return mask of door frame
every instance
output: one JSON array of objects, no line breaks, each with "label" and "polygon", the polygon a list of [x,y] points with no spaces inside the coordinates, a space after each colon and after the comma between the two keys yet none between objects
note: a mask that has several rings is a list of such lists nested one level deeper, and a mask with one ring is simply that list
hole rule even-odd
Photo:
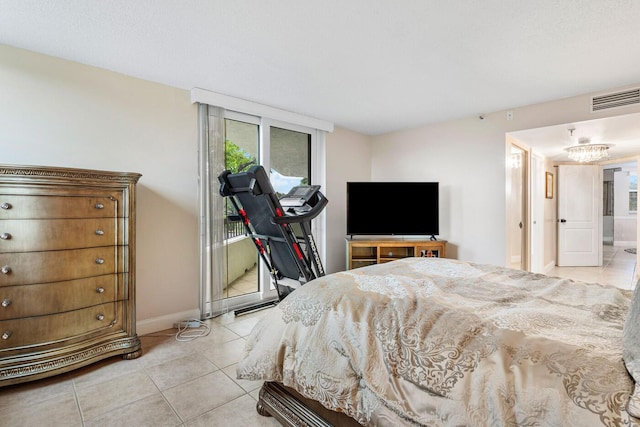
[{"label": "door frame", "polygon": [[523,173],[520,191],[522,195],[522,220],[523,227],[521,231],[521,252],[520,269],[528,272],[530,264],[530,233],[531,227],[529,226],[530,218],[530,209],[529,196],[530,198],[529,183],[531,182],[530,171],[531,148],[527,146],[507,134],[505,145],[505,157],[506,161],[505,168],[506,197],[505,204],[505,225],[506,229],[505,236],[505,265],[508,266],[512,265],[510,246],[514,231],[510,227],[513,218],[513,214],[509,208],[513,196],[510,190],[512,187],[512,177],[510,160],[512,147],[520,149],[525,154],[522,163]]},{"label": "door frame", "polygon": [[[277,294],[271,286],[271,276],[260,260],[258,264],[260,281],[260,289],[256,292],[214,300],[207,296],[216,294],[208,289],[219,289],[222,285],[221,268],[213,268],[210,259],[220,260],[222,256],[212,255],[211,244],[208,240],[214,227],[212,218],[214,214],[209,208],[211,197],[217,197],[219,183],[209,167],[210,148],[209,143],[209,108],[219,109],[216,114],[220,120],[234,119],[258,124],[260,135],[260,151],[268,153],[265,149],[265,138],[269,133],[264,130],[271,126],[294,130],[301,130],[313,136],[310,149],[312,181],[322,187],[326,187],[325,132],[333,130],[333,124],[249,102],[207,92],[204,96],[195,96],[192,90],[192,101],[199,102],[198,111],[199,139],[198,144],[199,159],[198,164],[200,259],[200,319],[210,318],[222,313],[262,303],[266,300],[277,300]],[[321,259],[326,259],[326,212],[322,212],[312,223],[312,231],[315,235],[315,242]],[[247,110],[240,113],[238,106]],[[251,113],[260,112],[265,114],[261,116]],[[316,129],[307,126],[315,123]]]},{"label": "door frame", "polygon": [[530,259],[529,270],[536,273],[543,273],[545,268],[544,261],[544,240],[545,226],[544,205],[543,200],[545,188],[544,183],[545,174],[546,170],[544,157],[535,153],[531,153],[531,178],[529,183],[530,191],[530,226],[529,255]]}]

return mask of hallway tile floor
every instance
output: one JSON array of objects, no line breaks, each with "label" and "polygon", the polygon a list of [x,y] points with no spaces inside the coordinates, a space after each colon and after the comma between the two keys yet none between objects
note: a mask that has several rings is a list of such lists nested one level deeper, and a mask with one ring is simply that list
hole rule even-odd
[{"label": "hallway tile floor", "polygon": [[625,251],[626,247],[603,245],[603,265],[598,267],[555,267],[545,274],[553,276],[566,277],[581,281],[602,283],[611,285],[626,289],[634,289],[636,282],[634,279],[636,268],[636,255]]}]

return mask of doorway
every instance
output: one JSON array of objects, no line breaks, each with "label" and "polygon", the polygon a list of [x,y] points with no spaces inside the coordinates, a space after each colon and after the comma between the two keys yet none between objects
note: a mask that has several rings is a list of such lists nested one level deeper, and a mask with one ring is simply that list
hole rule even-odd
[{"label": "doorway", "polygon": [[637,217],[637,182],[638,178],[637,167],[637,160],[631,160],[622,162],[608,164],[603,166],[603,241],[604,245],[631,248],[636,247],[638,230]]},{"label": "doorway", "polygon": [[[549,126],[511,131],[506,133],[507,149],[505,153],[506,170],[510,170],[511,156],[509,141],[527,149],[530,162],[534,161],[534,156],[540,156],[544,162],[544,170],[553,174],[553,182],[558,185],[557,166],[564,164],[571,164],[564,149],[575,143],[568,129],[577,127],[581,133],[597,140],[601,140],[610,146],[610,156],[615,159],[597,162],[603,169],[612,168],[631,162],[637,169],[637,163],[640,158],[640,142],[638,124],[640,113],[634,113],[589,120],[575,123],[565,123]],[[550,198],[542,198],[535,196],[542,204],[542,215],[543,227],[536,228],[532,224],[535,219],[536,200],[529,201],[529,269],[535,272],[536,266],[532,246],[536,244],[536,233],[541,239],[543,260],[541,273],[549,274],[554,268],[557,260],[557,213],[558,191]],[[625,226],[634,225],[624,232],[625,237],[619,236],[612,239],[618,248],[627,249],[639,242],[640,226],[637,211],[624,216],[625,225],[620,224],[620,217],[615,213],[613,231],[609,230],[609,243],[613,233],[623,232]],[[506,200],[505,233],[505,265],[510,265],[510,253],[509,244],[513,226],[509,214],[510,201]],[[540,178],[534,169],[535,165],[530,163],[531,170],[528,175],[528,183],[530,190],[529,199],[534,198],[534,186],[540,184]],[[507,198],[511,192],[510,171],[508,172],[505,183]],[[637,189],[632,194],[623,196],[623,199],[633,198],[637,205]],[[615,245],[604,245],[603,256],[605,263],[607,258],[607,249]],[[601,225],[604,240],[607,238],[605,223]],[[640,253],[636,257],[640,265]],[[604,193],[597,196],[603,200]],[[637,177],[633,175],[634,185]]]},{"label": "doorway", "polygon": [[507,230],[507,257],[506,266],[527,271],[529,266],[528,219],[528,170],[529,158],[527,149],[519,145],[514,140],[507,140],[508,163],[506,176],[507,184],[507,210],[506,214]]},{"label": "doorway", "polygon": [[615,172],[622,169],[618,167],[608,167],[603,170],[603,245],[609,246],[613,246],[614,242],[614,180]]}]

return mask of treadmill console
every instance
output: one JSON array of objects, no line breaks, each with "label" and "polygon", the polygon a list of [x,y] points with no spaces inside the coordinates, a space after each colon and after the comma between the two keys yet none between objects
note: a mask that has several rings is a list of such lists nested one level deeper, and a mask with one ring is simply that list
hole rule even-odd
[{"label": "treadmill console", "polygon": [[309,203],[309,202],[316,194],[319,191],[320,187],[319,185],[306,185],[302,186],[296,186],[291,189],[286,195],[279,199],[280,203],[282,207],[301,207]]}]

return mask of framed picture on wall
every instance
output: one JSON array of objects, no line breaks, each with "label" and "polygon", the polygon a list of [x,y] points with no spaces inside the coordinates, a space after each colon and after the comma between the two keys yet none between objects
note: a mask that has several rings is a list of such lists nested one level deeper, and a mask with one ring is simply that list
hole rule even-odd
[{"label": "framed picture on wall", "polygon": [[553,174],[549,172],[545,172],[545,196],[548,200],[553,198],[553,186],[554,188],[553,181]]}]

